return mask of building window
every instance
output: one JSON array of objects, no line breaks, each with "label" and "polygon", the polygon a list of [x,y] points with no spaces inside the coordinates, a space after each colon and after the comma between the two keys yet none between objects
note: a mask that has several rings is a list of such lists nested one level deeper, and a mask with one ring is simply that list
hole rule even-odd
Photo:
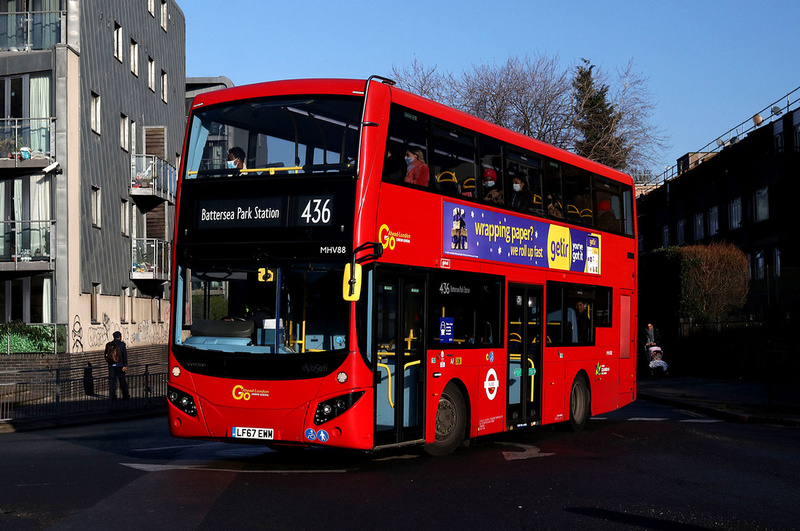
[{"label": "building window", "polygon": [[99,298],[101,287],[99,283],[92,283],[92,287],[90,305],[90,318],[92,323],[98,323],[98,312]]},{"label": "building window", "polygon": [[120,323],[127,323],[127,301],[128,287],[122,287],[119,300],[120,304]]},{"label": "building window", "polygon": [[685,219],[682,218],[677,221],[676,234],[676,242],[679,246],[685,244]]},{"label": "building window", "polygon": [[769,219],[769,212],[768,189],[766,186],[756,191],[755,196],[755,221],[757,222]]},{"label": "building window", "polygon": [[139,73],[139,43],[132,39],[130,45],[130,65],[131,71],[134,75],[138,77]]},{"label": "building window", "polygon": [[123,37],[122,28],[119,23],[115,22],[114,25],[114,54],[115,58],[122,62],[123,60]]},{"label": "building window", "polygon": [[704,216],[702,212],[695,214],[694,220],[694,237],[695,241],[704,239]]},{"label": "building window", "polygon": [[92,130],[98,134],[102,133],[101,132],[101,99],[99,95],[94,92],[91,92],[91,126]]},{"label": "building window", "polygon": [[168,23],[168,17],[167,0],[161,0],[161,26],[164,31],[167,31]]},{"label": "building window", "polygon": [[97,227],[97,228],[101,227],[101,189],[96,186],[92,186],[91,189],[92,194],[91,201],[91,217],[93,226]]},{"label": "building window", "polygon": [[662,227],[662,247],[667,248],[670,244],[669,227],[670,226],[666,225]]},{"label": "building window", "polygon": [[162,70],[161,73],[161,99],[166,103],[168,100],[168,84],[167,73]]},{"label": "building window", "polygon": [[120,214],[121,218],[121,233],[126,236],[130,236],[130,202],[126,199],[121,199],[121,210]]},{"label": "building window", "polygon": [[774,277],[780,277],[781,273],[781,254],[780,250],[776,248],[774,251]]},{"label": "building window", "polygon": [[148,11],[153,18],[155,15],[155,0],[148,0]]},{"label": "building window", "polygon": [[712,236],[716,235],[719,231],[718,214],[718,206],[714,206],[708,209],[708,235]]},{"label": "building window", "polygon": [[154,61],[152,57],[148,57],[148,86],[151,91],[155,92],[156,77],[155,76],[155,66]]},{"label": "building window", "polygon": [[130,145],[130,120],[128,116],[124,114],[120,114],[120,146],[124,151],[129,151]]},{"label": "building window", "polygon": [[760,251],[755,253],[754,261],[755,263],[755,278],[760,280],[765,278],[765,268],[764,253]]},{"label": "building window", "polygon": [[741,198],[737,197],[730,201],[729,206],[729,230],[734,230],[739,228],[741,224],[742,218],[742,211]]},{"label": "building window", "polygon": [[776,152],[780,153],[784,151],[784,143],[783,120],[779,119],[773,122],[774,147]]}]

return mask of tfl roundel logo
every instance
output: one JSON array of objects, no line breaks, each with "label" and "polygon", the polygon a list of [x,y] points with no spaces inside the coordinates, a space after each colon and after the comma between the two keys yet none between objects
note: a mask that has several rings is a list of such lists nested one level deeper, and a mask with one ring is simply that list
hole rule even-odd
[{"label": "tfl roundel logo", "polygon": [[566,227],[551,224],[548,233],[547,253],[549,269],[570,270],[571,258],[571,247],[572,249],[570,230]]}]

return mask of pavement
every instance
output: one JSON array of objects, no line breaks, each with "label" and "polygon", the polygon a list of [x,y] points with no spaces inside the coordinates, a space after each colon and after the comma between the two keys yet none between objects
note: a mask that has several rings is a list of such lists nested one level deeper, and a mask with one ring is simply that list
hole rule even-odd
[{"label": "pavement", "polygon": [[[659,378],[643,378],[638,381],[638,399],[650,401],[702,413],[711,417],[729,421],[757,424],[765,424],[800,427],[800,383],[788,384],[770,384],[766,383],[678,376],[667,376]],[[64,415],[56,419],[42,418],[10,423],[0,422],[0,434],[16,431],[23,431],[71,425],[113,421],[145,416],[165,415],[166,411],[166,402],[153,407],[109,410]]]},{"label": "pavement", "polygon": [[765,424],[800,427],[800,384],[751,382],[731,380],[719,380],[695,377],[667,376],[660,378],[645,378],[638,381],[638,398],[650,401],[700,412],[714,418],[744,423]]}]

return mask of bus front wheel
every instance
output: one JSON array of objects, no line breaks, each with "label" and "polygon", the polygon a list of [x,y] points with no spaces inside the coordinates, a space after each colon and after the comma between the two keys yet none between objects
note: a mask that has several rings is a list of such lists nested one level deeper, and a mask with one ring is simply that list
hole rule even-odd
[{"label": "bus front wheel", "polygon": [[466,408],[463,396],[457,386],[451,383],[447,385],[440,397],[437,410],[434,442],[425,446],[426,453],[436,456],[442,456],[452,452],[463,442],[466,425]]},{"label": "bus front wheel", "polygon": [[585,379],[579,374],[573,382],[570,397],[570,415],[569,422],[571,429],[575,432],[582,432],[590,415],[590,392]]}]

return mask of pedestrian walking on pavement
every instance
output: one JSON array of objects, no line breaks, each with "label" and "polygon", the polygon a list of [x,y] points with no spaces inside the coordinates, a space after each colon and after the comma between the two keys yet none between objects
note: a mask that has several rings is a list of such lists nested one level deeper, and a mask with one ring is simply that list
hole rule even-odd
[{"label": "pedestrian walking on pavement", "polygon": [[127,351],[126,345],[119,331],[113,332],[113,340],[106,344],[105,355],[109,370],[109,399],[116,400],[116,389],[118,381],[123,400],[130,397],[128,385],[126,379],[126,374],[128,362]]}]

